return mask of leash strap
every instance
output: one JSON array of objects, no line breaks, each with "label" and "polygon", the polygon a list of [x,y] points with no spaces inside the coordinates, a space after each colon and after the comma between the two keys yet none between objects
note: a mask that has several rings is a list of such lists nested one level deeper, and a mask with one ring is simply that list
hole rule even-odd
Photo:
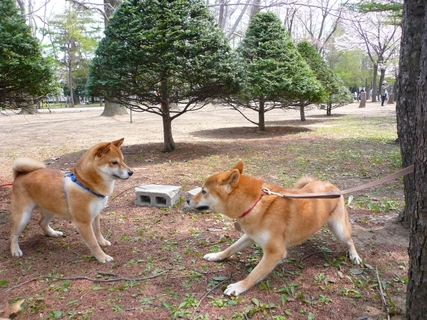
[{"label": "leash strap", "polygon": [[391,175],[385,177],[381,179],[370,182],[359,186],[344,190],[321,193],[311,193],[293,194],[285,193],[287,194],[282,194],[270,191],[268,188],[264,188],[260,189],[266,194],[279,196],[283,198],[327,198],[325,199],[332,198],[337,198],[343,195],[356,192],[376,186],[382,184],[390,182],[398,178],[409,174],[414,172],[414,165],[405,168]]},{"label": "leash strap", "polygon": [[8,183],[4,184],[1,184],[0,187],[9,187],[13,186],[13,183]]}]

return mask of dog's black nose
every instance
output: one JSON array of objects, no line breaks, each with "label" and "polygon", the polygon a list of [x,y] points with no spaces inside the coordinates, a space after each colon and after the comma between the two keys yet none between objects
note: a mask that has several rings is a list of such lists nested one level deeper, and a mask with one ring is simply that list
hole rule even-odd
[{"label": "dog's black nose", "polygon": [[131,170],[129,170],[128,173],[129,176],[132,176],[133,175],[133,171]]}]

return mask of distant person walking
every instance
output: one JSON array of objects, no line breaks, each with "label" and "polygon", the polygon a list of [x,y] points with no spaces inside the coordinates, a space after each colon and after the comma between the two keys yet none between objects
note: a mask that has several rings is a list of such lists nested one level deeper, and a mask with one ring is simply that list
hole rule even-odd
[{"label": "distant person walking", "polygon": [[381,106],[384,106],[384,104],[388,94],[387,88],[388,88],[387,82],[385,80],[382,84],[381,89]]}]

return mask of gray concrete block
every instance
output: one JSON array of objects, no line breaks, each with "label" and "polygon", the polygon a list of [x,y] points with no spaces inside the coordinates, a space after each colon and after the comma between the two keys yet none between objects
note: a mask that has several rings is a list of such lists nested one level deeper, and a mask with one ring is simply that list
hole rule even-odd
[{"label": "gray concrete block", "polygon": [[183,209],[186,210],[190,211],[191,210],[197,210],[189,206],[187,202],[187,199],[191,198],[191,197],[200,192],[202,188],[200,187],[194,189],[186,191],[185,201]]},{"label": "gray concrete block", "polygon": [[201,187],[197,187],[197,188],[190,190],[189,189],[186,193],[186,200],[190,198],[200,192],[202,189]]},{"label": "gray concrete block", "polygon": [[135,201],[135,205],[143,206],[158,207],[171,207],[179,201],[181,188],[180,186],[160,185],[149,184],[145,185],[142,185],[135,188],[135,194],[136,196]]}]

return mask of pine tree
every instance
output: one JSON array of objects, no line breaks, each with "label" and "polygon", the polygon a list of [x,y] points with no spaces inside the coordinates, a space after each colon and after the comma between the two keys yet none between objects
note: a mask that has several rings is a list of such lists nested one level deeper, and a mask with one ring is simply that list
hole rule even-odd
[{"label": "pine tree", "polygon": [[241,89],[237,99],[229,102],[235,106],[241,105],[258,112],[258,125],[261,130],[265,130],[265,113],[275,108],[291,105],[296,101],[301,101],[312,103],[320,101],[323,96],[323,89],[310,68],[301,56],[292,41],[286,30],[282,27],[280,19],[274,13],[269,12],[265,13],[259,13],[251,20],[245,35],[237,50],[243,70],[242,76],[244,80],[241,84]]},{"label": "pine tree", "polygon": [[[146,111],[160,115],[163,121],[164,151],[169,152],[176,148],[173,139],[171,121],[188,111],[197,110],[201,108],[213,99],[226,95],[234,88],[236,67],[228,41],[216,24],[213,17],[202,1],[196,0],[166,1],[147,0],[139,1],[135,0],[125,2],[117,9],[105,31],[105,35],[98,48],[92,65],[88,88],[91,93],[100,95],[113,102],[121,104],[136,111]],[[171,110],[171,103],[182,105],[182,110]]]},{"label": "pine tree", "polygon": [[55,89],[52,85],[53,81],[53,72],[48,60],[42,57],[41,48],[39,41],[31,35],[31,30],[26,24],[24,19],[19,13],[14,0],[4,0],[0,2],[0,103],[3,107],[10,106],[19,106],[24,105],[28,106],[24,112],[35,113],[34,105],[31,105],[33,99],[41,99],[51,92]]},{"label": "pine tree", "polygon": [[326,103],[327,109],[327,115],[331,115],[331,109],[345,105],[353,101],[353,98],[349,90],[345,87],[343,82],[328,66],[325,60],[320,55],[316,49],[307,41],[302,41],[298,43],[297,48],[299,52],[307,62],[317,79],[321,84],[325,92],[325,99],[320,103]]}]

